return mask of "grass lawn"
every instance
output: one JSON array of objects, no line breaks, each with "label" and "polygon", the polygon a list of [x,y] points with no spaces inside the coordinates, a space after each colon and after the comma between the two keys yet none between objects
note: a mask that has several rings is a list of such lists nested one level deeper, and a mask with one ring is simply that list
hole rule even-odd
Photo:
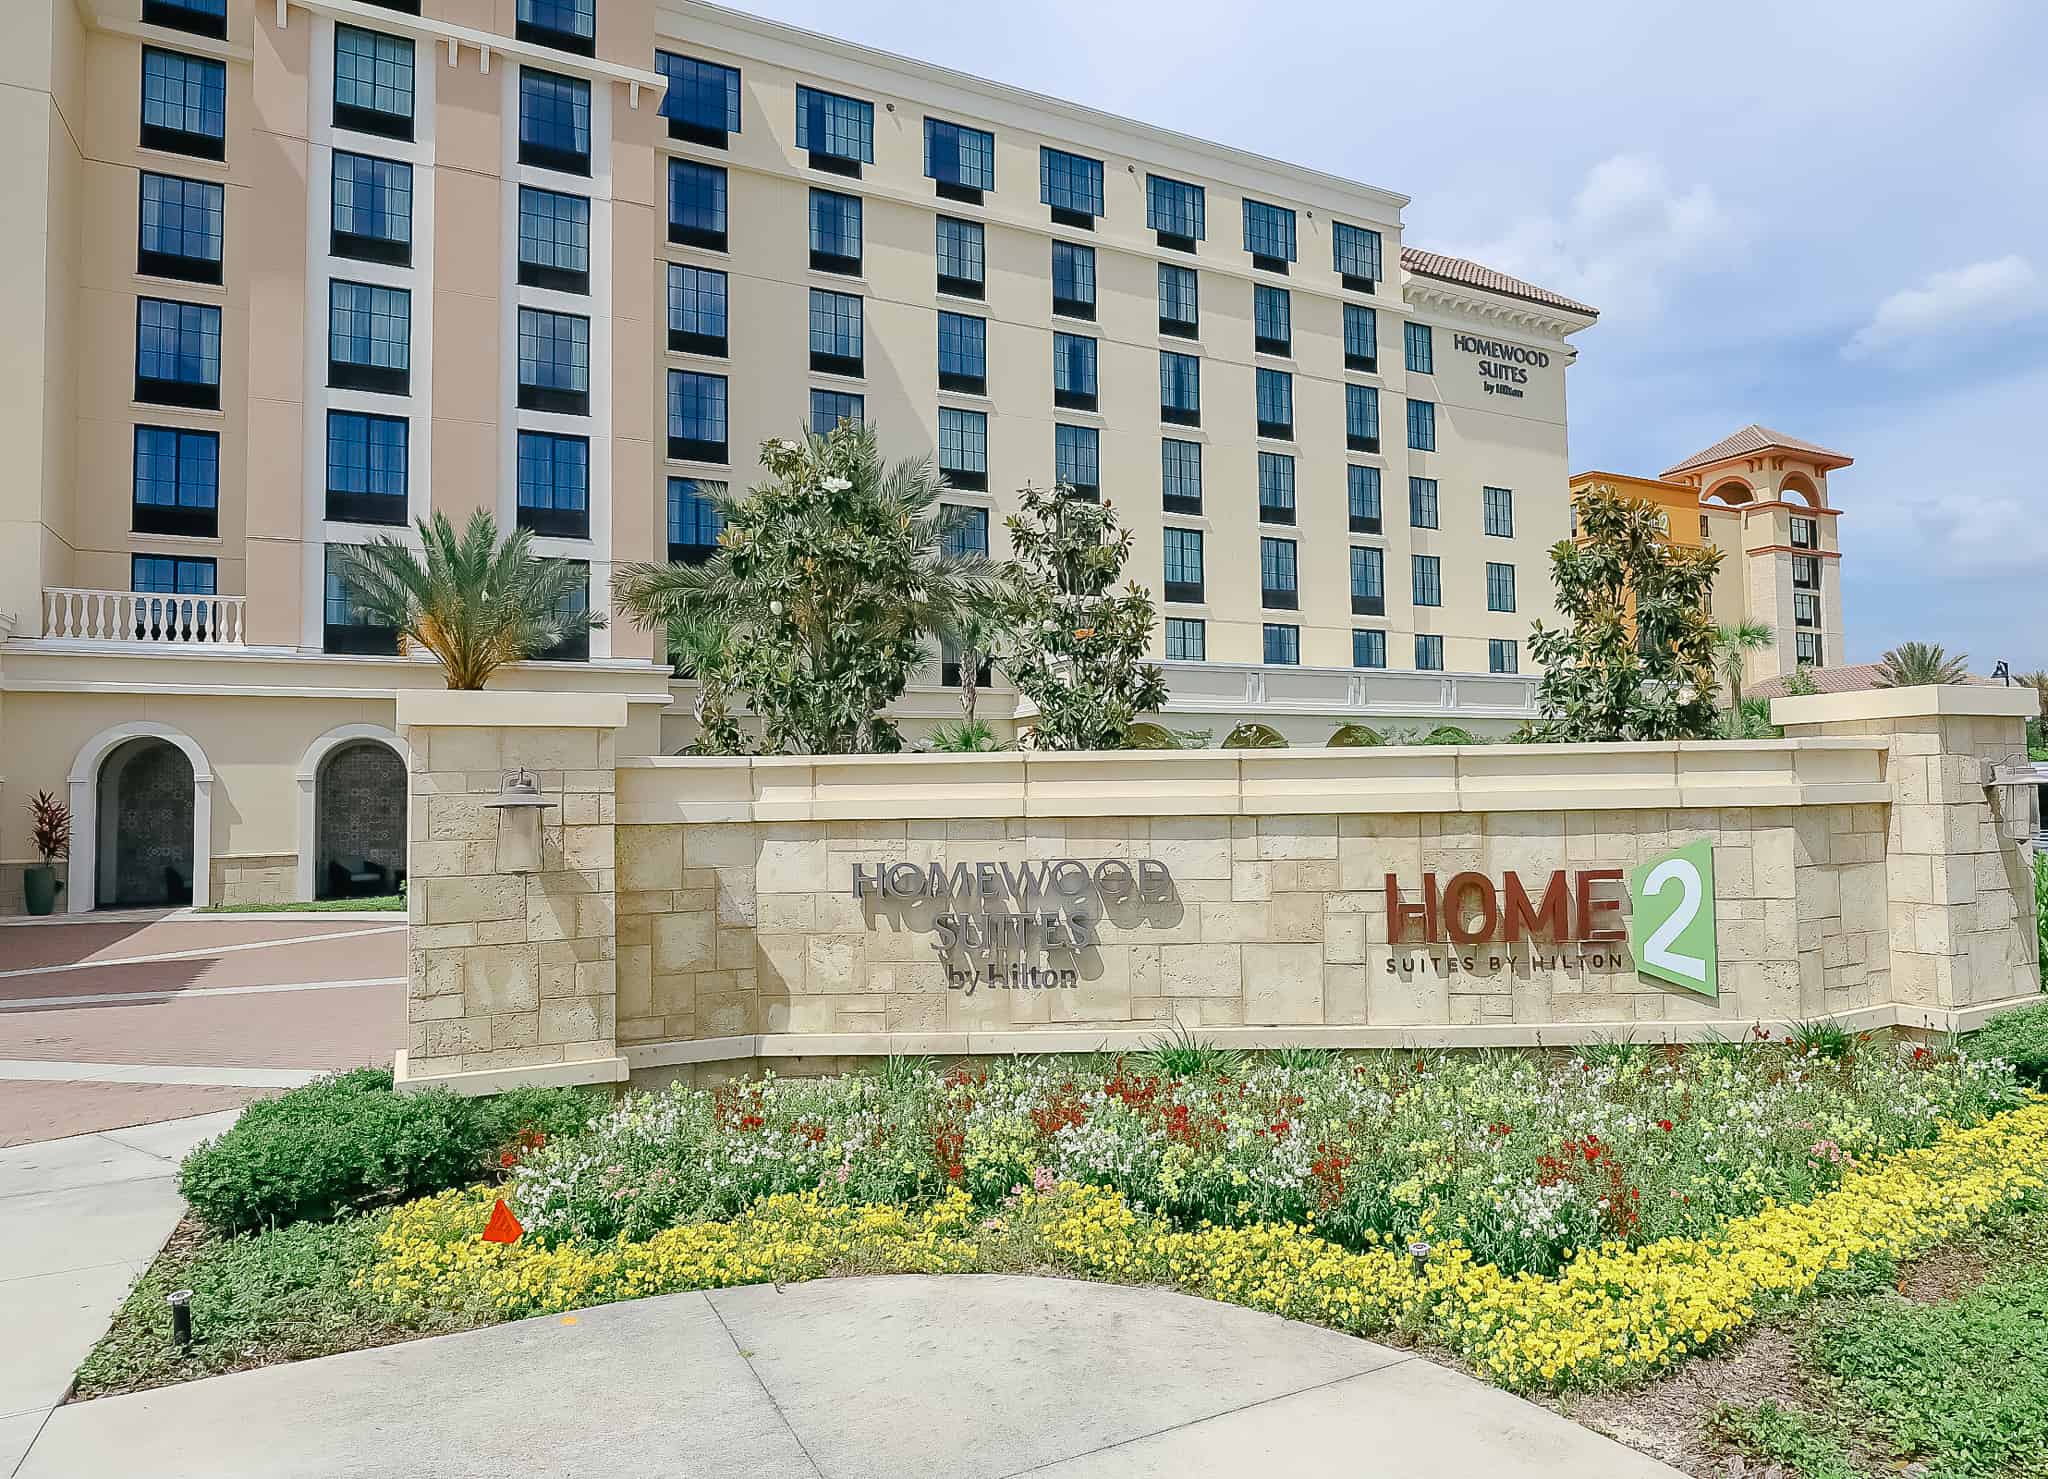
[{"label": "grass lawn", "polygon": [[1938,1479],[2029,1479],[2048,1474],[2048,1207],[2037,1199],[2029,1208],[1900,1268],[1871,1266],[1845,1275],[1836,1293],[1754,1333],[1726,1355],[1694,1363],[1654,1385],[1563,1404],[1565,1412],[1697,1476],[1723,1479],[1737,1453],[1761,1472],[1778,1465],[1787,1479],[1869,1479],[1906,1472]]},{"label": "grass lawn", "polygon": [[208,906],[193,912],[204,914],[280,913],[316,913],[365,911],[402,912],[407,908],[404,894],[357,898],[273,903],[251,903]]}]

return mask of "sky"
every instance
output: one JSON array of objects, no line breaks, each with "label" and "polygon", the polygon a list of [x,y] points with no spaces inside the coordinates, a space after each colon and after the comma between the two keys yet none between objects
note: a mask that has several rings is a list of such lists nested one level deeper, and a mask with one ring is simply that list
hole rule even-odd
[{"label": "sky", "polygon": [[1752,421],[1855,457],[1829,484],[1842,539],[1847,661],[1868,661],[1902,640],[1938,641],[1985,673],[2002,657],[2018,670],[2048,667],[2048,481],[2038,449],[2048,393],[2048,0],[1673,2],[1666,0],[1458,0],[1458,4],[1053,0],[1003,7],[910,0],[750,0],[755,13],[1408,194],[1407,244],[1469,256],[1601,308],[1569,379],[1571,467],[1653,474]]}]

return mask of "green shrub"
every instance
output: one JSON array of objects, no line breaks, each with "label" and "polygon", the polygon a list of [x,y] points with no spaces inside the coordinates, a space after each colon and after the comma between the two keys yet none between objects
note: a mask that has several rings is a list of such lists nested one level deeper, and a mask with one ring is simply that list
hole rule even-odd
[{"label": "green shrub", "polygon": [[2048,992],[2048,849],[2035,854],[2035,899],[2037,915],[2038,955],[2039,972],[2043,990]]},{"label": "green shrub", "polygon": [[528,1129],[550,1136],[576,1132],[587,1124],[592,1106],[589,1096],[572,1089],[520,1089],[490,1098],[463,1098],[443,1090],[399,1095],[388,1071],[359,1068],[251,1105],[228,1131],[191,1152],[181,1166],[181,1191],[199,1217],[221,1234],[327,1219],[364,1205],[427,1194],[475,1180],[491,1166],[495,1155]]},{"label": "green shrub", "polygon": [[1426,745],[1472,745],[1478,742],[1470,732],[1458,726],[1446,724],[1437,727],[1429,732],[1420,742]]},{"label": "green shrub", "polygon": [[1358,723],[1347,723],[1337,729],[1327,743],[1332,747],[1380,747],[1386,743],[1385,737],[1369,726]]},{"label": "green shrub", "polygon": [[2012,1065],[2018,1077],[2025,1082],[2048,1090],[2048,1002],[2004,1012],[1992,1018],[1983,1028],[1966,1039],[1965,1049],[1970,1056],[1979,1060],[2000,1059]]}]

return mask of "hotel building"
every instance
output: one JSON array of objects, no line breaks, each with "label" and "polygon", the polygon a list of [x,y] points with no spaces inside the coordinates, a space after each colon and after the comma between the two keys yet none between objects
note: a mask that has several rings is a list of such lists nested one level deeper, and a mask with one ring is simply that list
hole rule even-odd
[{"label": "hotel building", "polygon": [[[12,335],[0,412],[15,459],[0,504],[0,910],[18,909],[29,797],[50,790],[75,809],[68,908],[277,899],[390,888],[405,869],[403,749],[391,723],[395,691],[440,686],[439,668],[365,621],[331,567],[335,548],[482,507],[588,571],[588,601],[603,610],[620,561],[703,558],[718,532],[703,486],[754,481],[760,441],[850,417],[874,425],[888,457],[934,457],[970,523],[963,540],[1002,557],[1015,488],[1056,481],[1115,503],[1136,541],[1129,574],[1160,602],[1159,650],[1174,694],[1162,721],[1222,734],[1251,719],[1311,745],[1345,722],[1500,731],[1533,714],[1528,626],[1548,613],[1547,548],[1568,533],[1565,372],[1594,309],[1470,262],[1406,245],[1403,196],[687,0],[18,0],[0,9],[8,131],[5,299]],[[617,618],[587,642],[506,672],[505,686],[628,696],[631,747],[673,752],[690,737],[689,702],[648,632]],[[1672,470],[1756,543],[1796,546],[1798,527],[1766,532],[1795,488],[1766,462],[1792,454],[1818,500],[1826,469],[1792,443]],[[913,735],[959,710],[939,653],[897,712]],[[1008,728],[1016,698],[996,682],[981,710]],[[1727,492],[1743,458],[1752,508]]]}]

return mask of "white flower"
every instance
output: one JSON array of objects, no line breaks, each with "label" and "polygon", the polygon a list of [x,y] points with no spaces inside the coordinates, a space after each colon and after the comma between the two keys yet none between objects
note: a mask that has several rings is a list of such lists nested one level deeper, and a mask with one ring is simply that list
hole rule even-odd
[{"label": "white flower", "polygon": [[1698,693],[1693,685],[1687,684],[1678,689],[1678,697],[1682,703],[1690,703],[1696,700]]},{"label": "white flower", "polygon": [[775,616],[780,617],[784,612],[784,605],[779,601],[771,601],[770,606],[771,614]]},{"label": "white flower", "polygon": [[823,488],[832,492],[840,492],[850,489],[851,484],[849,480],[835,476],[823,479],[822,484]]}]

